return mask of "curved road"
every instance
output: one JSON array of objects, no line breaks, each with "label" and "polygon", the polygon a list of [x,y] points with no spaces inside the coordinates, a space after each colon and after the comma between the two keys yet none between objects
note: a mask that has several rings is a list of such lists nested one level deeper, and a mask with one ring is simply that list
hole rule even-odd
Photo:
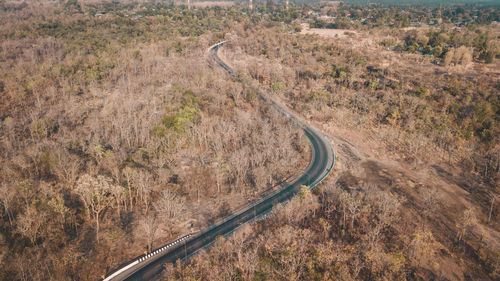
[{"label": "curved road", "polygon": [[[302,129],[309,140],[312,150],[312,157],[310,165],[302,175],[290,183],[285,183],[281,189],[267,196],[248,207],[234,214],[222,221],[196,234],[190,234],[155,250],[149,255],[139,257],[108,276],[103,280],[148,280],[157,279],[161,273],[164,264],[187,258],[213,243],[218,236],[227,236],[234,232],[237,228],[244,224],[265,216],[271,211],[274,205],[285,202],[290,199],[299,192],[302,185],[306,185],[311,189],[323,180],[329,173],[333,167],[335,159],[333,147],[327,137],[317,129],[307,124],[287,110],[281,105],[260,91],[260,98],[272,104],[280,112],[293,120]],[[218,57],[218,49],[223,46],[225,41],[212,46],[209,50],[211,59],[231,75],[235,77],[235,71]]]}]

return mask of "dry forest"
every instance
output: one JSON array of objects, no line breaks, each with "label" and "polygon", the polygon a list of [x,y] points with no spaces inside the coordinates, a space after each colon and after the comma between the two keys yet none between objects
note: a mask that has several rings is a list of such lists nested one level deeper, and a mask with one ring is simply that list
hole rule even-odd
[{"label": "dry forest", "polygon": [[[337,156],[334,170],[317,188],[274,208],[269,218],[245,226],[228,238],[223,238],[185,263],[165,264],[163,280],[500,280],[500,6],[495,3],[451,5],[430,0],[425,6],[329,1],[300,2],[255,1],[251,10],[246,2],[205,2],[190,4],[168,1],[100,1],[96,0],[26,1],[0,0],[0,280],[98,280],[129,260],[178,237],[204,229],[305,171],[311,158],[311,148],[301,129],[258,97],[257,87],[323,132],[331,139]],[[221,58],[239,72],[234,79],[207,58],[207,50],[212,44],[228,40],[220,52]]]}]

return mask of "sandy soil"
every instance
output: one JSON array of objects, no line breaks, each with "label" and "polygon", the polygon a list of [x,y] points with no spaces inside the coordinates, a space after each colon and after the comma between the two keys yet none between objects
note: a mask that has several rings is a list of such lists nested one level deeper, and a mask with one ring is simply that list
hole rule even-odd
[{"label": "sandy soil", "polygon": [[[417,165],[411,165],[394,157],[390,151],[386,151],[383,144],[375,140],[371,132],[355,129],[344,128],[331,122],[318,124],[321,129],[326,131],[333,142],[338,156],[335,169],[328,181],[341,181],[348,188],[357,189],[363,186],[370,188],[377,188],[391,193],[401,198],[402,202],[401,217],[402,229],[411,229],[415,226],[426,224],[432,229],[432,233],[440,244],[437,259],[439,267],[434,264],[424,264],[423,267],[446,280],[465,280],[464,276],[472,273],[467,269],[475,266],[467,260],[460,259],[453,253],[456,247],[454,231],[457,214],[461,214],[466,208],[477,207],[476,202],[477,198],[472,185],[461,175],[456,173],[457,170],[445,163],[429,163]],[[440,206],[428,223],[422,218],[423,206],[422,195],[430,187],[437,188]],[[480,224],[473,231],[473,235],[478,237],[486,231],[489,235],[489,242],[500,251],[500,235],[495,226]],[[480,246],[472,244],[471,247],[476,248]],[[429,276],[421,276],[424,280]]]},{"label": "sandy soil", "polygon": [[[206,7],[213,7],[217,6],[224,7],[228,7],[234,5],[234,2],[218,1],[209,1],[197,2],[191,1],[190,6],[195,7],[203,8]],[[186,5],[187,3],[187,1],[177,1],[174,3],[179,5],[182,4]]]},{"label": "sandy soil", "polygon": [[309,23],[303,23],[302,25],[301,23],[302,29],[301,34],[315,34],[326,37],[335,38],[350,38],[354,37],[359,34],[355,31],[344,29],[329,29],[309,28]]}]

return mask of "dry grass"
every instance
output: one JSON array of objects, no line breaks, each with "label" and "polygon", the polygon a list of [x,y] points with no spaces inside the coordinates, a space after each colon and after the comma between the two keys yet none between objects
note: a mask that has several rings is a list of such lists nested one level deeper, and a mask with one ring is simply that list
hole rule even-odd
[{"label": "dry grass", "polygon": [[[376,187],[380,191],[398,195],[402,199],[401,222],[407,229],[399,228],[400,235],[409,235],[408,229],[418,229],[423,225],[431,231],[440,246],[436,256],[418,265],[423,270],[416,273],[420,278],[427,279],[439,276],[448,280],[465,280],[467,275],[477,279],[488,279],[486,271],[470,270],[480,264],[488,263],[487,257],[500,250],[500,226],[497,222],[487,223],[489,207],[488,185],[479,184],[475,174],[460,167],[460,156],[475,153],[465,144],[455,151],[451,161],[447,152],[421,133],[402,130],[377,121],[374,111],[388,102],[387,91],[377,93],[383,97],[381,101],[372,100],[370,107],[366,104],[373,92],[360,89],[352,93],[346,88],[332,86],[334,104],[353,95],[359,96],[350,102],[362,103],[363,110],[368,110],[368,114],[352,111],[342,106],[331,107],[318,105],[316,101],[305,98],[311,91],[327,88],[333,82],[323,80],[317,76],[297,82],[300,71],[309,70],[318,73],[327,72],[318,61],[324,62],[326,55],[310,46],[335,46],[335,50],[354,50],[365,55],[366,64],[387,70],[388,74],[383,77],[408,84],[398,91],[408,90],[413,84],[434,85],[439,91],[440,83],[447,83],[442,78],[456,75],[476,85],[492,82],[498,78],[497,61],[490,65],[475,63],[468,67],[444,67],[433,64],[431,58],[418,54],[399,53],[389,50],[378,43],[384,31],[369,33],[357,32],[348,37],[343,30],[320,30],[304,28],[300,35],[305,37],[289,38],[303,50],[312,49],[313,56],[309,57],[302,51],[299,56],[300,68],[296,68],[290,53],[281,50],[288,48],[284,44],[270,47],[266,50],[279,50],[265,58],[256,47],[242,39],[226,50],[225,55],[236,68],[261,81],[261,86],[266,87],[278,83],[291,86],[277,93],[283,102],[317,127],[326,132],[333,141],[338,157],[335,170],[328,181],[334,181],[341,177],[354,177],[352,189],[365,185]],[[465,210],[472,209],[477,219],[473,228],[468,230],[466,241],[457,241],[457,227]],[[424,214],[426,209],[424,200],[427,191],[435,189],[440,207],[427,218]],[[260,38],[267,38],[265,33],[249,40],[258,46]],[[356,78],[363,77],[365,69],[360,68],[355,71]],[[286,59],[274,59],[280,55]],[[275,40],[276,45],[283,41]]]},{"label": "dry grass", "polygon": [[346,29],[328,29],[314,28],[310,28],[308,23],[303,23],[302,25],[301,23],[302,29],[301,34],[314,34],[326,37],[335,38],[356,38],[359,32],[355,31]]},{"label": "dry grass", "polygon": [[[189,5],[193,7],[201,8],[212,7],[229,7],[234,5],[234,2],[230,1],[207,1],[197,2],[191,1]],[[187,1],[176,1],[175,3],[179,5],[182,4],[187,4]]]}]

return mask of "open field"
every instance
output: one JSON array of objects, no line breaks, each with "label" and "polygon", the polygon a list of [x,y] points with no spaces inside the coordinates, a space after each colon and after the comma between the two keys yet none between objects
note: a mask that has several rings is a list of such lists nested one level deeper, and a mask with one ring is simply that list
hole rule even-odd
[{"label": "open field", "polygon": [[358,37],[356,36],[357,32],[352,30],[344,29],[332,29],[310,28],[308,23],[304,23],[300,26],[302,26],[301,34],[314,34],[326,37],[337,38],[354,38]]},{"label": "open field", "polygon": [[[235,2],[227,1],[204,1],[200,2],[194,1],[190,1],[190,3],[189,5],[193,7],[203,8],[208,7],[229,7],[235,4],[233,3]],[[185,5],[188,3],[185,1],[181,1],[183,2],[174,2],[179,5],[183,4]]]}]

